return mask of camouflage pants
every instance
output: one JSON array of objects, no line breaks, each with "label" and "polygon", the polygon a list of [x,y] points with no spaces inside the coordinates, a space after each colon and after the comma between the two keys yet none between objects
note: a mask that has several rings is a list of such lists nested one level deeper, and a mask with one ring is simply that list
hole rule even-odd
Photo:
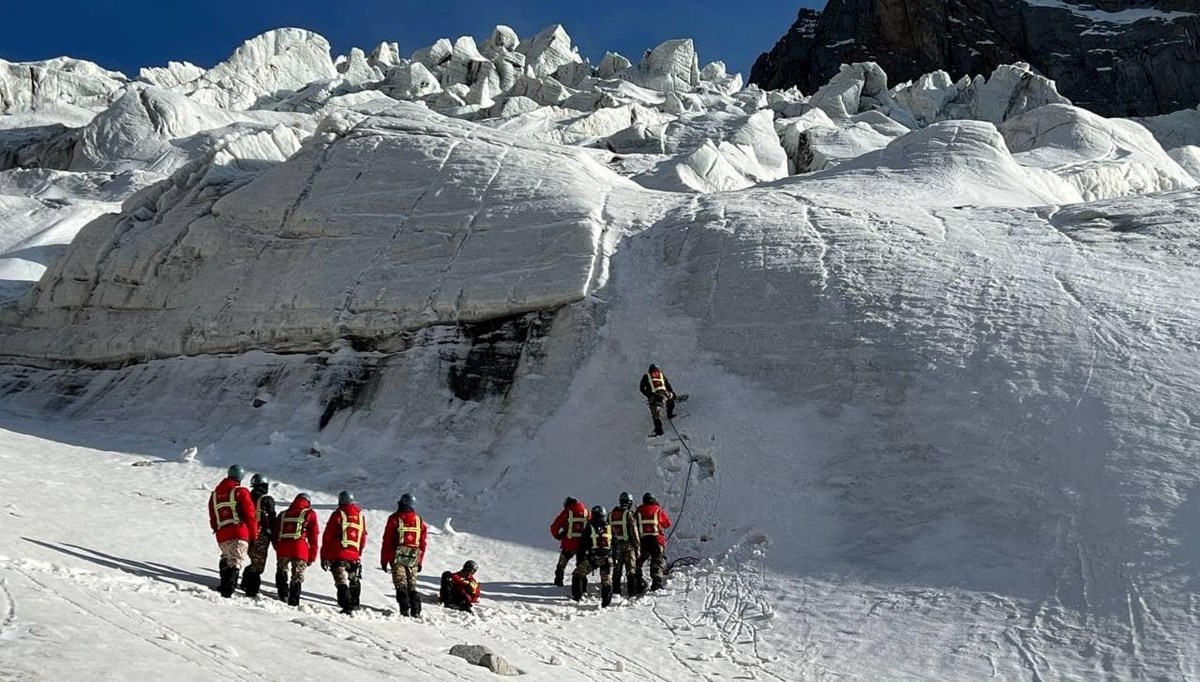
[{"label": "camouflage pants", "polygon": [[270,540],[266,538],[264,534],[260,534],[258,538],[249,545],[248,553],[250,562],[248,570],[258,573],[263,573],[267,562],[270,545]]},{"label": "camouflage pants", "polygon": [[335,585],[356,585],[360,582],[362,574],[361,562],[336,561],[331,564],[331,571],[334,579]]},{"label": "camouflage pants", "polygon": [[675,410],[675,398],[663,390],[654,394],[649,401],[649,407],[653,420],[661,422],[663,416],[662,409],[666,407],[666,415],[668,419],[673,419]]},{"label": "camouflage pants", "polygon": [[231,540],[219,543],[219,547],[222,563],[226,566],[235,568],[240,571],[242,565],[246,558],[249,543],[244,540]]},{"label": "camouflage pants", "polygon": [[642,566],[649,560],[651,578],[661,580],[665,570],[665,555],[662,547],[654,536],[650,536],[641,538],[641,549],[640,556],[637,563],[638,575],[642,575]]},{"label": "camouflage pants", "polygon": [[[566,567],[572,558],[576,557],[576,551],[560,550],[560,554],[556,566],[556,573],[561,573],[565,572]],[[577,567],[579,562],[577,561]]]},{"label": "camouflage pants", "polygon": [[417,570],[415,566],[406,566],[397,562],[393,562],[391,572],[393,582],[395,589],[402,589],[410,592],[417,590]]},{"label": "camouflage pants", "polygon": [[586,578],[589,574],[598,569],[600,572],[602,585],[609,586],[612,584],[612,564],[611,555],[607,552],[602,553],[597,553],[590,556],[580,556],[573,573],[573,576]]},{"label": "camouflage pants", "polygon": [[615,582],[621,582],[623,574],[628,579],[636,575],[638,568],[638,555],[637,546],[630,542],[616,542],[613,547],[613,577]]},{"label": "camouflage pants", "polygon": [[295,583],[302,583],[304,579],[307,566],[307,562],[301,559],[292,558],[288,559],[277,556],[277,573],[283,573],[287,578],[286,582]]}]

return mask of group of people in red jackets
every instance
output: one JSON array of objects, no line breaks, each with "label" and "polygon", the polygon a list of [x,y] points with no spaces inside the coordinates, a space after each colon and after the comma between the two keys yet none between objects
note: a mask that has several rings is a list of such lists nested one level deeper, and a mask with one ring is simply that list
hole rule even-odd
[{"label": "group of people in red jackets", "polygon": [[664,585],[666,537],[664,531],[672,526],[670,518],[652,493],[644,493],[641,505],[634,509],[631,494],[622,491],[616,507],[610,513],[598,504],[589,510],[585,504],[573,497],[566,497],[561,511],[550,526],[550,533],[561,545],[554,578],[554,585],[564,586],[565,569],[573,557],[576,563],[572,575],[572,598],[579,602],[587,590],[588,575],[598,570],[601,578],[601,606],[609,606],[614,592],[621,593],[622,577],[626,577],[626,597],[643,594],[647,588],[642,567],[649,561],[651,582],[648,589],[659,590]]},{"label": "group of people in red jackets", "polygon": [[[220,593],[229,598],[236,590],[243,563],[250,557],[250,565],[242,579],[243,588],[250,597],[257,593],[259,577],[266,561],[266,548],[273,543],[277,559],[276,582],[280,600],[298,606],[305,570],[317,561],[319,552],[321,569],[332,573],[339,606],[347,615],[360,607],[362,560],[368,535],[365,516],[349,490],[340,492],[337,507],[327,519],[323,536],[308,493],[299,493],[285,512],[275,515],[273,500],[265,494],[270,482],[264,477],[256,475],[254,492],[240,485],[246,471],[239,465],[233,465],[209,497],[208,516],[220,550]],[[421,613],[421,598],[416,586],[417,574],[421,571],[426,550],[427,526],[415,509],[415,497],[406,493],[400,497],[396,512],[388,517],[381,550],[380,569],[391,573],[401,615],[416,617]],[[461,570],[442,574],[439,600],[444,606],[468,611],[479,601],[481,589],[475,575],[478,567],[474,561],[467,561]]]}]

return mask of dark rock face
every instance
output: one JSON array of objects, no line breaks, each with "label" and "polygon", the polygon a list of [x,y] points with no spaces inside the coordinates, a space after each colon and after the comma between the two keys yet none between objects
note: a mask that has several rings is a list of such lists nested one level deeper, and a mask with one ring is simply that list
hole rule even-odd
[{"label": "dark rock face", "polygon": [[841,63],[877,61],[895,82],[910,80],[940,68],[955,76],[986,74],[1001,64],[1024,61],[1058,83],[1059,91],[1079,105],[1108,116],[1154,115],[1197,106],[1200,101],[1200,7],[1192,0],[984,0],[982,0],[830,0],[824,12],[802,9],[796,23],[771,51],[760,56],[751,71],[750,82],[769,89],[797,86],[810,94],[836,73]]}]

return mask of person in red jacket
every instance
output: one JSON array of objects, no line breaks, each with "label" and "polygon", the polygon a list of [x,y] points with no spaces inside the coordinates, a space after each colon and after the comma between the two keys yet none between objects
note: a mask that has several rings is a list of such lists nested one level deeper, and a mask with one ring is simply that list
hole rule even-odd
[{"label": "person in red jacket", "polygon": [[254,541],[258,535],[257,513],[249,490],[239,485],[245,474],[243,467],[235,464],[229,467],[226,478],[220,482],[210,496],[208,503],[210,526],[216,537],[221,556],[219,567],[221,596],[229,598],[236,588],[242,564],[246,558],[250,542]]},{"label": "person in red jacket", "polygon": [[650,564],[651,583],[650,590],[657,590],[662,587],[665,568],[665,556],[664,552],[666,543],[665,530],[671,527],[671,521],[665,510],[659,505],[654,495],[648,492],[643,495],[642,504],[636,510],[638,533],[640,540],[640,554],[637,566],[637,579],[639,586],[639,592],[644,590],[645,585],[642,566],[649,560]]},{"label": "person in red jacket", "polygon": [[470,612],[474,604],[478,603],[481,593],[480,583],[475,577],[477,570],[477,565],[475,561],[467,560],[459,572],[445,571],[441,577],[439,600],[445,607]]},{"label": "person in red jacket", "polygon": [[416,579],[423,566],[423,561],[426,549],[427,529],[426,523],[415,511],[415,498],[406,492],[398,502],[397,511],[389,516],[384,534],[380,564],[382,570],[391,572],[401,616],[419,617],[421,610],[421,602]]},{"label": "person in red jacket", "polygon": [[554,586],[564,586],[565,569],[571,558],[575,556],[589,517],[588,508],[581,502],[572,497],[567,497],[564,501],[562,510],[551,525],[550,530],[552,537],[560,541],[560,553],[556,567],[554,581]]},{"label": "person in red jacket", "polygon": [[302,584],[306,569],[316,561],[318,554],[318,540],[320,533],[318,517],[311,507],[309,494],[300,492],[295,498],[287,510],[277,516],[274,536],[277,560],[276,583],[280,600],[292,606],[299,606]]},{"label": "person in red jacket", "polygon": [[337,600],[344,613],[349,614],[359,606],[362,572],[361,557],[366,546],[367,532],[366,521],[361,509],[355,502],[353,494],[348,491],[341,491],[338,498],[338,508],[329,516],[321,544],[322,570],[332,571],[337,593]]}]

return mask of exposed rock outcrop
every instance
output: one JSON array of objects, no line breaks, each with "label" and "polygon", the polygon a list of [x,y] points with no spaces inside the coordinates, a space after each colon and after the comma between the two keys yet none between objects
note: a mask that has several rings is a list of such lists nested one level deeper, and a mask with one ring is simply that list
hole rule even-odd
[{"label": "exposed rock outcrop", "polygon": [[811,93],[833,76],[843,63],[875,61],[897,81],[912,80],[940,68],[954,77],[991,72],[1002,64],[1023,61],[1057,83],[1061,92],[1080,106],[1107,116],[1154,115],[1200,104],[1200,15],[1192,4],[1187,9],[1174,0],[1107,0],[1101,3],[1086,3],[1081,0],[965,0],[950,4],[939,0],[834,0],[822,13],[802,9],[796,23],[771,51],[758,57],[749,81],[770,89],[796,86]]}]

